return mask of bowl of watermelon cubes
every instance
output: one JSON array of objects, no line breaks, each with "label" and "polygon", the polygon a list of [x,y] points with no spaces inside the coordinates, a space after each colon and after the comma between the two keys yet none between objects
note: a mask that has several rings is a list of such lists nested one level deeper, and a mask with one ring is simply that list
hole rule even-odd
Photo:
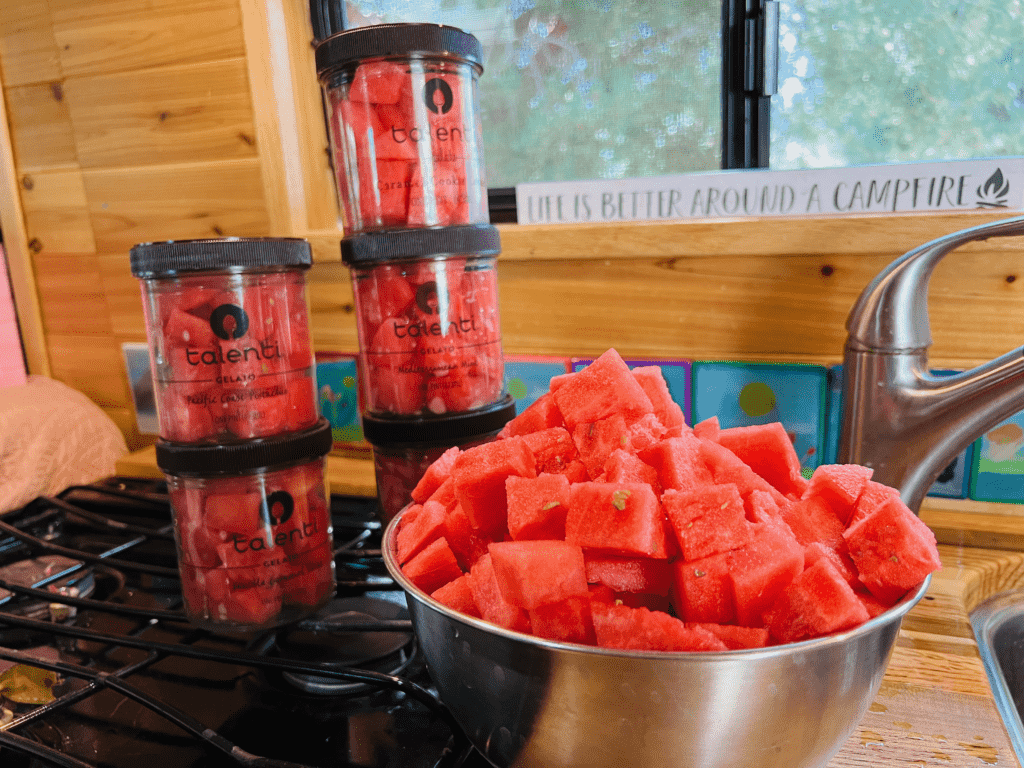
[{"label": "bowl of watermelon cubes", "polygon": [[800,768],[825,765],[849,738],[877,693],[904,616],[923,596],[940,561],[934,535],[891,489],[871,480],[871,470],[853,465],[823,465],[805,479],[791,441],[779,423],[722,429],[714,419],[688,427],[657,366],[630,369],[613,348],[581,371],[553,378],[548,392],[506,425],[494,441],[463,450],[453,447],[430,466],[412,493],[412,501],[386,528],[383,549],[388,570],[406,592],[411,616],[440,696],[480,753],[497,766],[622,765]]}]

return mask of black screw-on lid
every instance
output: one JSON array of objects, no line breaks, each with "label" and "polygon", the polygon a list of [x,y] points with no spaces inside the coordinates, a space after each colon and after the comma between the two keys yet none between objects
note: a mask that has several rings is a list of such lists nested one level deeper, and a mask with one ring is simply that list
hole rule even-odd
[{"label": "black screw-on lid", "polygon": [[501,251],[500,232],[491,224],[476,224],[441,227],[386,230],[355,234],[341,239],[341,253],[343,262],[350,266],[373,265],[378,263],[453,254],[496,255]]},{"label": "black screw-on lid", "polygon": [[187,272],[236,268],[311,267],[312,255],[309,243],[302,238],[246,238],[230,237],[225,238],[165,241],[142,243],[133,247],[130,252],[130,264],[133,275],[140,278],[169,276],[182,272]]},{"label": "black screw-on lid", "polygon": [[418,446],[459,445],[469,441],[498,431],[516,415],[516,403],[510,395],[506,395],[502,400],[490,406],[469,412],[445,414],[440,416],[419,418],[377,416],[365,413],[362,417],[364,437],[372,445],[384,448],[397,448],[407,446]]},{"label": "black screw-on lid", "polygon": [[333,444],[331,425],[326,418],[321,417],[315,426],[303,431],[242,442],[205,445],[194,445],[169,442],[161,439],[156,443],[156,459],[158,467],[168,475],[202,477],[230,474],[242,474],[321,458],[330,452]]},{"label": "black screw-on lid", "polygon": [[315,58],[317,71],[321,76],[328,70],[362,60],[377,57],[439,54],[463,59],[473,64],[482,72],[482,47],[478,39],[471,34],[455,27],[425,23],[394,23],[369,25],[339,32],[321,41],[316,47]]}]

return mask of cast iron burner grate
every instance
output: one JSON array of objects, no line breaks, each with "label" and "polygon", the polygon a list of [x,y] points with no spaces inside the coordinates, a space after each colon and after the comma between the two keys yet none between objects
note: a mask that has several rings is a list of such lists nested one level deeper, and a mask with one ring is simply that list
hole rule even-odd
[{"label": "cast iron burner grate", "polygon": [[[321,768],[325,766],[432,768],[484,765],[435,693],[418,651],[400,588],[389,578],[379,552],[381,528],[372,500],[332,497],[338,589],[334,600],[314,618],[255,637],[216,634],[187,624],[182,609],[166,486],[162,481],[115,477],[92,485],[71,487],[56,497],[42,497],[0,519],[0,661],[46,669],[60,677],[51,703],[17,706],[12,720],[0,725],[0,764],[14,768],[37,766],[116,768],[121,765],[172,766],[255,766],[261,768]],[[29,586],[3,580],[5,565],[45,557],[46,571]],[[325,637],[345,638],[339,645],[324,642]],[[89,583],[88,596],[74,585]]]}]

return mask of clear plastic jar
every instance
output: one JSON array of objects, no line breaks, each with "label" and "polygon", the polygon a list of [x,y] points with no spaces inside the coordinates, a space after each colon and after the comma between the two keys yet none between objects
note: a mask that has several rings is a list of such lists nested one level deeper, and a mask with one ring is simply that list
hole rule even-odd
[{"label": "clear plastic jar", "polygon": [[504,396],[504,362],[501,340],[496,261],[501,242],[496,227],[487,225],[429,229],[414,229],[356,235],[342,239],[342,260],[351,268],[360,348],[361,396],[365,413],[386,416],[432,417],[475,410],[498,402]]},{"label": "clear plastic jar", "polygon": [[364,433],[372,446],[378,499],[383,520],[386,524],[411,501],[411,493],[432,463],[451,447],[464,449],[493,440],[502,427],[516,415],[516,406],[511,396],[506,396],[502,401],[485,409],[471,413],[451,415],[439,418],[418,420],[363,417]]},{"label": "clear plastic jar", "polygon": [[323,40],[316,49],[316,64],[326,101],[330,140],[347,233],[395,227],[441,226],[489,222],[483,158],[482,128],[478,110],[477,85],[483,53],[478,39],[460,29],[436,24],[379,24],[343,31]]},{"label": "clear plastic jar", "polygon": [[132,273],[140,279],[161,438],[186,444],[240,441],[308,428],[317,422],[318,414],[313,350],[311,346],[304,270],[312,264],[310,245],[304,239],[228,238],[138,244],[130,251]]},{"label": "clear plastic jar", "polygon": [[315,612],[333,596],[335,588],[332,530],[324,459],[331,446],[330,424],[323,419],[315,428],[289,436],[242,444],[195,446],[157,442],[157,461],[168,482],[185,612],[191,624],[215,630],[250,631],[291,623]]}]

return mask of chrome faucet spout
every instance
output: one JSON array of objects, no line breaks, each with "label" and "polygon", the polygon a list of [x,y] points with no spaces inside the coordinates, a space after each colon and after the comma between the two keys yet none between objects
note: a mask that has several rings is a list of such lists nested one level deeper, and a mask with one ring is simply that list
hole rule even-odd
[{"label": "chrome faucet spout", "polygon": [[1024,217],[1018,217],[955,232],[914,249],[890,264],[863,292],[849,314],[843,371],[843,415],[837,461],[871,466],[875,480],[899,489],[904,502],[915,512],[937,477],[964,449],[984,433],[1024,407],[1024,346],[971,370],[946,377],[931,374],[927,355],[931,340],[927,309],[928,282],[937,263],[953,250],[967,242],[1001,236],[1024,235]]}]

